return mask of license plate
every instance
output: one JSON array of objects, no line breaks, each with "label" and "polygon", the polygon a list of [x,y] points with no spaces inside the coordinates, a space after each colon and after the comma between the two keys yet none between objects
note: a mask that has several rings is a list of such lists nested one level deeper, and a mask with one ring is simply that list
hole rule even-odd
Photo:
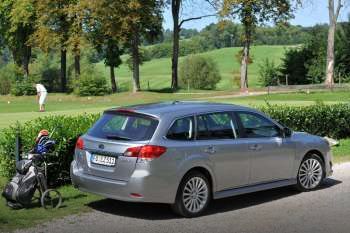
[{"label": "license plate", "polygon": [[107,156],[101,155],[93,154],[91,160],[91,162],[97,164],[107,166],[115,166],[116,162],[116,158],[114,157]]}]

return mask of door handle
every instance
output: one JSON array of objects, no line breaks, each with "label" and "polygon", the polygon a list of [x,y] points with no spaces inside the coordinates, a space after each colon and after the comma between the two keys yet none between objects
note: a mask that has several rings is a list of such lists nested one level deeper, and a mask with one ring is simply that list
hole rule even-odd
[{"label": "door handle", "polygon": [[249,148],[250,150],[254,150],[257,151],[262,149],[262,146],[258,144],[252,144],[254,145],[250,145]]},{"label": "door handle", "polygon": [[216,153],[215,147],[214,146],[210,146],[204,149],[204,151],[205,153],[212,154]]}]

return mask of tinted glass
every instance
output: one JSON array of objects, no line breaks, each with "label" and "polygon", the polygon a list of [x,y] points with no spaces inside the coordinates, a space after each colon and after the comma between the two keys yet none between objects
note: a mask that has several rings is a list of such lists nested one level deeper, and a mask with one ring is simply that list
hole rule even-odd
[{"label": "tinted glass", "polygon": [[230,113],[215,113],[211,114],[199,115],[197,118],[197,140],[220,139],[233,139],[237,137],[237,126]]},{"label": "tinted glass", "polygon": [[193,117],[187,117],[185,118],[179,119],[175,121],[169,130],[166,137],[169,139],[178,140],[192,140],[194,137],[194,122]]},{"label": "tinted glass", "polygon": [[263,137],[275,137],[280,136],[280,129],[273,123],[267,119],[263,117],[256,114],[250,113],[238,113],[238,115],[242,123],[244,131],[246,137],[252,138]]},{"label": "tinted glass", "polygon": [[88,136],[89,135],[100,138],[115,140],[137,141],[150,140],[158,124],[157,120],[150,117],[143,116],[130,114],[114,113],[105,113],[95,124],[88,132]]}]

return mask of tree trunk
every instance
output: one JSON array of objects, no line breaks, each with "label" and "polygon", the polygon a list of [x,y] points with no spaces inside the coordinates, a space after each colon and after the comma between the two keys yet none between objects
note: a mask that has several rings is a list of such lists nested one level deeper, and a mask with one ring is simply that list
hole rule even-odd
[{"label": "tree trunk", "polygon": [[327,48],[327,53],[326,72],[326,76],[325,83],[328,87],[332,87],[334,83],[334,47],[335,33],[335,29],[336,25],[331,24],[329,27],[328,35]]},{"label": "tree trunk", "polygon": [[117,86],[115,77],[114,66],[111,65],[110,68],[110,77],[111,81],[112,93],[116,93],[117,91]]},{"label": "tree trunk", "polygon": [[240,74],[241,78],[240,79],[240,86],[241,92],[245,92],[248,91],[248,78],[247,74],[248,70],[249,54],[250,48],[250,42],[248,41],[246,41],[244,45],[242,57],[241,63]]},{"label": "tree trunk", "polygon": [[172,7],[173,27],[173,46],[172,51],[173,49],[172,56],[172,78],[171,87],[174,91],[178,89],[178,67],[179,47],[179,42],[180,36],[179,36],[181,28],[179,26],[179,13],[181,2],[181,0],[172,0]]},{"label": "tree trunk", "polygon": [[23,56],[23,62],[22,62],[24,75],[27,79],[29,76],[29,66],[31,55],[31,51],[32,51],[30,46],[26,46],[25,49]]},{"label": "tree trunk", "polygon": [[338,0],[338,3],[335,11],[334,0],[328,0],[329,20],[328,40],[327,41],[327,54],[326,69],[326,73],[325,84],[331,89],[334,83],[334,68],[335,56],[334,52],[335,36],[337,20],[339,15],[340,10],[343,5],[341,0]]},{"label": "tree trunk", "polygon": [[66,92],[66,86],[67,82],[66,73],[66,65],[67,55],[67,51],[64,49],[62,49],[61,52],[61,65],[60,70],[61,86],[61,90],[62,92]]},{"label": "tree trunk", "polygon": [[133,33],[132,50],[133,68],[133,91],[134,93],[140,91],[139,72],[140,57],[139,56],[139,35],[137,31],[135,29],[134,35]]},{"label": "tree trunk", "polygon": [[74,64],[75,74],[76,78],[79,78],[81,72],[80,69],[80,55],[75,55],[74,58]]}]

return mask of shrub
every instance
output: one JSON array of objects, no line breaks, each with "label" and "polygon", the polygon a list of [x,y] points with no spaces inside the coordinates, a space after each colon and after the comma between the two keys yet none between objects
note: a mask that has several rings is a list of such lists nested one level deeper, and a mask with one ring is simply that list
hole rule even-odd
[{"label": "shrub", "polygon": [[33,82],[32,82],[29,80],[24,80],[20,81],[17,81],[12,85],[11,90],[11,94],[17,96],[21,96],[34,95],[36,94],[36,90],[33,86]]},{"label": "shrub", "polygon": [[86,68],[81,74],[78,80],[75,81],[73,85],[74,85],[74,93],[79,96],[102,96],[111,93],[111,91],[107,84],[107,82],[104,76],[98,72],[96,71],[95,66],[92,66],[92,68]]},{"label": "shrub", "polygon": [[189,84],[191,88],[200,89],[215,89],[216,85],[221,79],[221,77],[217,65],[213,59],[200,56],[189,56],[181,63],[180,68],[179,77],[180,75],[180,85],[185,88]]},{"label": "shrub", "polygon": [[33,147],[36,136],[41,129],[47,129],[50,133],[55,129],[52,137],[57,143],[55,150],[58,156],[52,155],[48,156],[47,160],[51,163],[58,163],[57,165],[53,166],[48,169],[50,180],[58,180],[58,178],[69,179],[69,168],[73,157],[76,139],[82,134],[86,132],[99,117],[99,114],[84,114],[86,115],[74,116],[49,116],[37,119],[21,124],[17,123],[17,125],[5,129],[0,132],[0,175],[3,176],[10,177],[15,171],[14,165],[15,161],[14,151],[15,145],[15,136],[17,131],[20,133],[22,141],[22,151],[27,152]]},{"label": "shrub", "polygon": [[267,58],[263,60],[264,61],[260,64],[259,65],[259,80],[263,87],[264,86],[274,86],[278,84],[279,72],[278,68],[273,61],[271,61]]},{"label": "shrub", "polygon": [[306,48],[304,46],[300,48],[291,48],[285,51],[284,57],[282,59],[281,69],[280,70],[282,77],[284,77],[288,74],[288,82],[290,85],[305,84],[309,84],[310,82],[311,81],[307,79],[307,74],[308,70],[306,66],[307,62],[310,58],[310,51]]},{"label": "shrub", "polygon": [[340,104],[328,105],[319,103],[311,106],[292,106],[270,105],[260,107],[260,110],[271,116],[274,119],[296,131],[304,131],[315,135],[326,136],[338,139],[350,137],[350,104]]},{"label": "shrub", "polygon": [[46,53],[38,52],[33,60],[31,64],[31,68],[30,73],[31,78],[37,80],[37,82],[43,84],[48,91],[49,92],[57,92],[61,91],[60,67],[59,65],[60,63],[60,59],[59,54],[55,53],[56,52],[51,52],[47,54]]},{"label": "shrub", "polygon": [[10,93],[11,87],[11,80],[6,77],[0,77],[0,95],[6,95]]},{"label": "shrub", "polygon": [[12,83],[13,83],[17,80],[21,80],[19,79],[23,78],[23,74],[21,68],[12,63],[8,63],[10,64],[7,64],[0,69],[0,95],[5,95],[10,93],[11,91]]}]

